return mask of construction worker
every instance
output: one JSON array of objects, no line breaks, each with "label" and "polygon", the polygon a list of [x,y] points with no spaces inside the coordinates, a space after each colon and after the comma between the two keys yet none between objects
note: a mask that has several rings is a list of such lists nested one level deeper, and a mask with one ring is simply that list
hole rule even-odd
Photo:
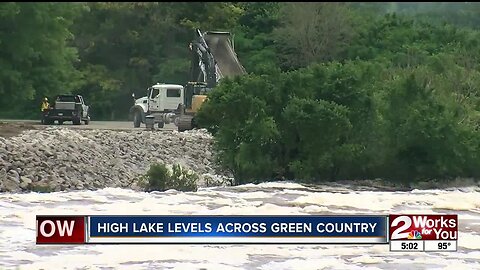
[{"label": "construction worker", "polygon": [[41,107],[42,116],[41,121],[43,125],[45,121],[45,118],[47,111],[48,110],[50,106],[48,102],[48,99],[49,98],[45,97],[42,102]]}]

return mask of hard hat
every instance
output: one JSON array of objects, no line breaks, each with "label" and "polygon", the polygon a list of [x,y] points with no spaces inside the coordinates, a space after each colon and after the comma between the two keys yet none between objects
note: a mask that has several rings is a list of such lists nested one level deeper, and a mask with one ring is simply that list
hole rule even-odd
[{"label": "hard hat", "polygon": [[48,98],[46,97],[45,96],[44,101],[48,101]]}]

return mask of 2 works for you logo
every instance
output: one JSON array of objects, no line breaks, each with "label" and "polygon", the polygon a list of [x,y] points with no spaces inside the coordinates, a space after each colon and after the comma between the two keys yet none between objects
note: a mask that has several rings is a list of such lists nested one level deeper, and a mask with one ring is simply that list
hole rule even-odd
[{"label": "2 works for you logo", "polygon": [[412,240],[456,240],[458,232],[458,215],[389,215],[389,235],[391,240],[405,240],[403,239]]}]

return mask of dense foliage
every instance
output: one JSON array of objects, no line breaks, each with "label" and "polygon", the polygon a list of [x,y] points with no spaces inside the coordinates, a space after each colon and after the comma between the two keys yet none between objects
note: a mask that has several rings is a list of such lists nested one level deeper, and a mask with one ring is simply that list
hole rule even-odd
[{"label": "dense foliage", "polygon": [[[283,54],[284,59],[297,56],[295,67],[282,68],[289,72],[282,72],[274,68],[232,80],[225,80],[210,96],[199,116],[199,122],[215,134],[221,164],[234,173],[237,183],[279,178],[296,179],[307,181],[372,178],[376,177],[405,182],[423,179],[437,179],[446,180],[456,177],[479,177],[480,171],[476,165],[480,163],[479,108],[479,31],[448,25],[440,25],[393,14],[381,16],[365,13],[362,22],[362,13],[358,11],[348,19],[343,19],[345,30],[357,27],[348,35],[348,45],[335,35],[329,37],[338,39],[334,51],[315,50],[320,56],[304,56],[308,42],[295,44],[297,53]],[[308,25],[317,30],[329,28],[317,26],[328,22],[328,18],[319,23],[317,18],[310,23],[286,21],[298,27],[279,25],[272,38],[279,32],[308,29]],[[318,42],[328,36],[327,32],[316,33]],[[302,8],[300,4],[287,12],[295,13]],[[329,7],[330,13],[334,13],[334,7]],[[313,43],[315,37],[308,37]],[[299,38],[303,33],[295,33]],[[304,21],[312,17],[305,16]]]},{"label": "dense foliage", "polygon": [[197,191],[197,183],[199,176],[193,172],[186,169],[177,164],[174,164],[171,169],[164,164],[159,163],[151,164],[149,169],[145,175],[139,179],[139,185],[147,191],[165,191],[170,189],[174,189],[180,191]]},{"label": "dense foliage", "polygon": [[236,183],[283,178],[310,181],[380,177],[398,181],[410,181],[416,179],[448,179],[452,177],[478,177],[480,173],[480,137],[479,133],[480,113],[480,33],[479,26],[480,4],[474,3],[238,3],[164,3],[9,3],[0,6],[0,66],[0,117],[37,117],[41,97],[70,92],[83,94],[91,105],[93,120],[126,120],[131,102],[131,93],[141,96],[149,85],[159,81],[182,84],[187,81],[190,64],[188,45],[193,35],[193,29],[230,31],[235,34],[235,50],[249,74],[240,78],[225,80],[211,93],[199,116],[199,122],[214,134],[222,165],[235,174]]}]

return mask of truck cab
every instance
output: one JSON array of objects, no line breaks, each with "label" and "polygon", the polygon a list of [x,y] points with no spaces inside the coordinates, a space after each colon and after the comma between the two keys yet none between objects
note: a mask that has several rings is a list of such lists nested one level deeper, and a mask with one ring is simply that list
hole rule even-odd
[{"label": "truck cab", "polygon": [[141,123],[146,123],[147,116],[153,117],[155,123],[157,123],[160,128],[166,123],[174,122],[175,116],[178,112],[179,107],[184,104],[185,94],[184,88],[182,85],[158,83],[146,89],[147,91],[147,96],[135,100],[134,104],[130,110],[130,115],[133,117],[134,127],[140,127]]},{"label": "truck cab", "polygon": [[148,111],[155,112],[168,112],[173,111],[177,109],[179,104],[183,103],[184,95],[183,86],[178,85],[166,84],[157,84],[147,89],[148,97]]}]

